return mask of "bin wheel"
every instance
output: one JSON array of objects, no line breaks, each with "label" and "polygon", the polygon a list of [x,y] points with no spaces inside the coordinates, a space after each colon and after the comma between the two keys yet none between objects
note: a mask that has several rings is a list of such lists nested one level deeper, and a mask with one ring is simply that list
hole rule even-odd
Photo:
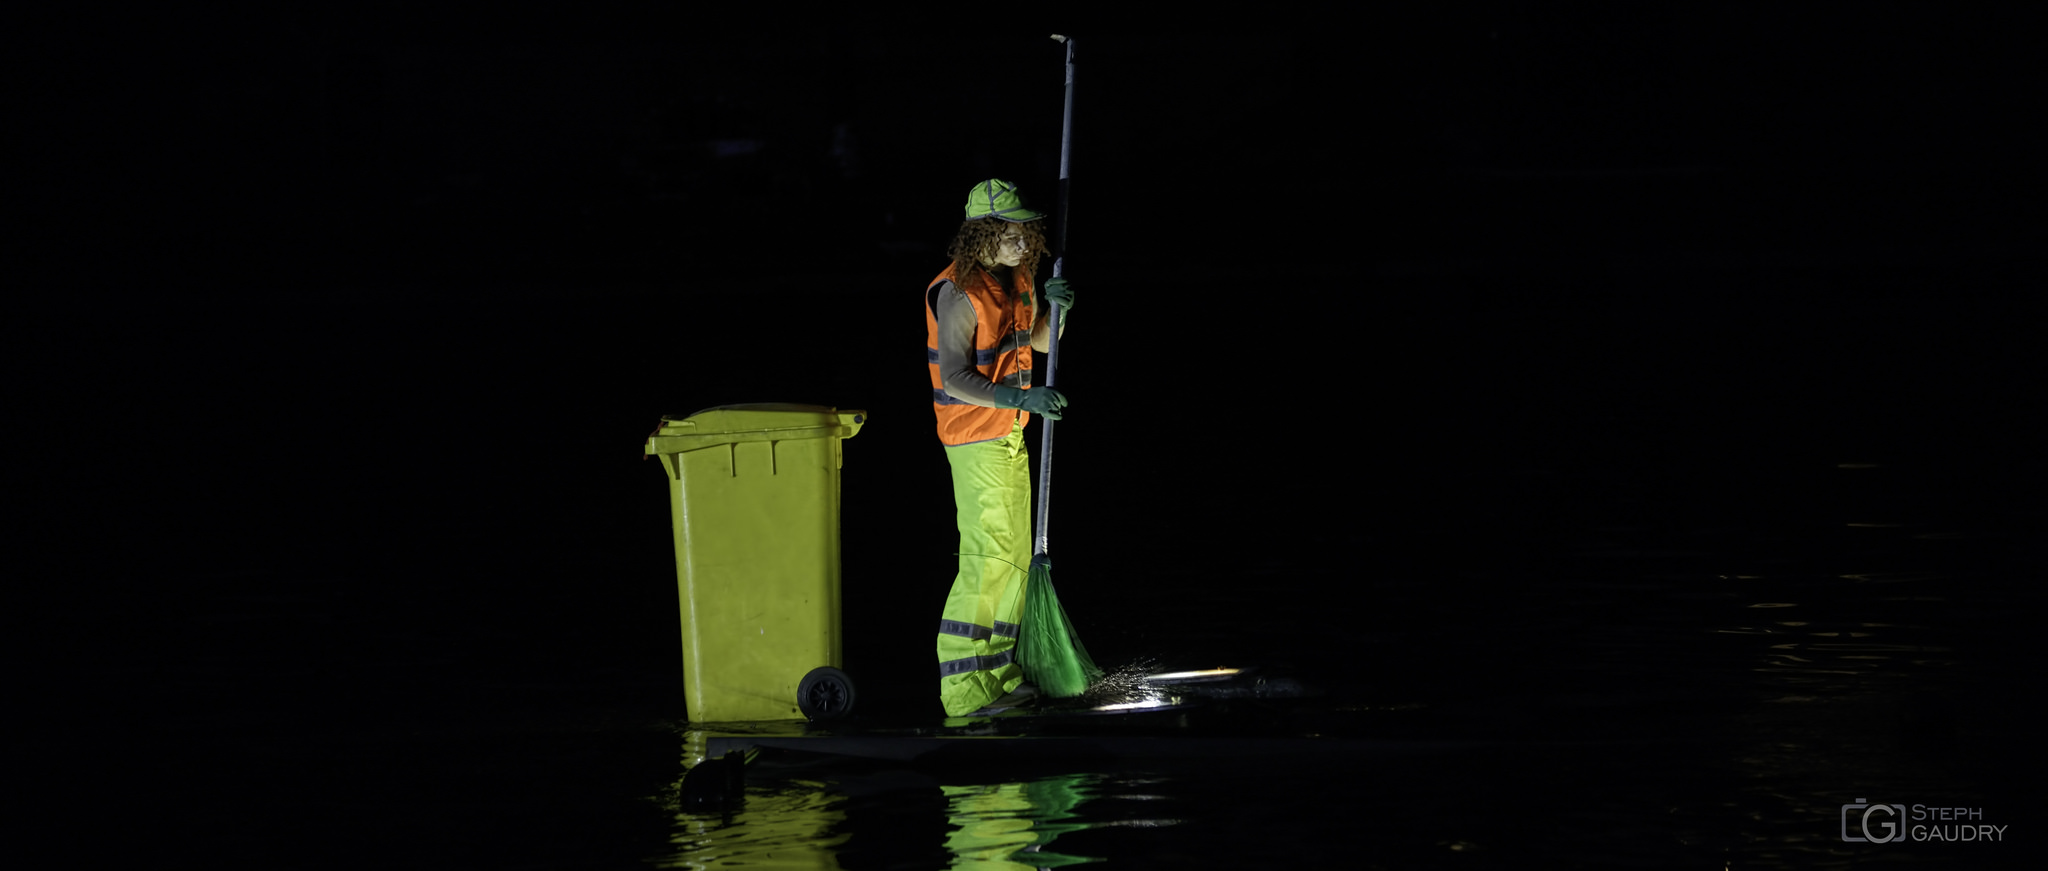
[{"label": "bin wheel", "polygon": [[851,678],[843,671],[837,668],[826,666],[813,669],[801,681],[798,688],[798,705],[801,712],[810,720],[830,720],[842,718],[852,710],[856,699],[855,689]]}]

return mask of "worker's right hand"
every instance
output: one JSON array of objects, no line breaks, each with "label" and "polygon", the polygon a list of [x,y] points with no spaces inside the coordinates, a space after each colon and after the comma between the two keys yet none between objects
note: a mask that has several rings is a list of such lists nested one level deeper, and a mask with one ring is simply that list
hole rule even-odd
[{"label": "worker's right hand", "polygon": [[1054,420],[1062,420],[1062,410],[1067,404],[1067,397],[1050,387],[1037,387],[1029,390],[1000,385],[995,388],[995,401],[1002,407],[1019,409]]},{"label": "worker's right hand", "polygon": [[1045,290],[1045,298],[1059,305],[1063,316],[1072,309],[1074,304],[1074,293],[1066,279],[1062,277],[1054,277],[1048,281]]}]

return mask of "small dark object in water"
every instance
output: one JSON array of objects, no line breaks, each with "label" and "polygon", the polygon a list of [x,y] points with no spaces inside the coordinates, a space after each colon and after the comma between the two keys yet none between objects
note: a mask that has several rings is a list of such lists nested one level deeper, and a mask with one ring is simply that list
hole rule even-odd
[{"label": "small dark object in water", "polygon": [[744,769],[746,758],[741,751],[734,750],[717,759],[707,759],[690,769],[683,780],[680,799],[684,809],[691,811],[718,810],[737,804],[744,792]]}]

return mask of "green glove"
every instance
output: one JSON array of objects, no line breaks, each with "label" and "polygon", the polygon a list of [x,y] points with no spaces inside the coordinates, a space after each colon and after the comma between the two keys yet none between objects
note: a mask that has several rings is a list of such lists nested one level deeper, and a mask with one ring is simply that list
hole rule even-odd
[{"label": "green glove", "polygon": [[1074,292],[1064,277],[1054,277],[1047,282],[1044,293],[1045,297],[1060,306],[1062,315],[1071,310],[1074,305]]},{"label": "green glove", "polygon": [[1064,395],[1049,387],[1040,387],[1027,390],[998,384],[994,391],[996,403],[999,407],[1019,409],[1054,420],[1062,419],[1062,409],[1068,404]]}]

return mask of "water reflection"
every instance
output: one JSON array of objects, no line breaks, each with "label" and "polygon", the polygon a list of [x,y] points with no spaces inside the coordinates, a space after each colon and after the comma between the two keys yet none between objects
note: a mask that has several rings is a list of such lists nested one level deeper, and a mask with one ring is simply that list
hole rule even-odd
[{"label": "water reflection", "polygon": [[[798,754],[775,756],[748,766],[743,792],[715,808],[686,800],[681,778],[662,799],[675,818],[669,841],[676,851],[649,861],[657,868],[717,868],[836,869],[855,856],[886,856],[891,863],[910,859],[945,867],[985,869],[1049,868],[1103,861],[1104,857],[1048,849],[1065,834],[1102,826],[1172,826],[1177,820],[1089,820],[1079,810],[1100,791],[1107,775],[1096,773],[1061,773],[1026,779],[983,780],[965,772],[952,776],[892,767],[865,770]],[[684,749],[685,774],[707,763],[706,738],[729,732],[686,731]],[[943,815],[943,830],[925,822],[935,810]],[[777,732],[773,726],[742,730],[750,734]],[[916,844],[919,832],[929,832],[932,839]]]},{"label": "water reflection", "polygon": [[[684,779],[677,779],[660,801],[676,816],[669,840],[676,852],[650,860],[654,867],[694,869],[725,868],[839,869],[835,851],[849,836],[836,830],[845,818],[844,799],[819,781],[794,778],[748,778],[742,792],[717,806],[695,810],[684,798]],[[714,733],[692,728],[683,734],[683,776],[707,762],[706,741]],[[762,731],[741,726],[740,732]]]},{"label": "water reflection", "polygon": [[678,813],[670,841],[678,852],[651,862],[655,867],[694,869],[726,868],[839,869],[835,851],[848,837],[834,829],[846,817],[840,807],[844,800],[820,783],[799,781],[768,788],[749,788],[739,808],[718,814]]},{"label": "water reflection", "polygon": [[1030,781],[967,786],[941,786],[947,801],[947,817],[953,828],[945,840],[953,868],[996,869],[1051,868],[1102,860],[1098,857],[1065,855],[1044,849],[1062,834],[1092,827],[1089,823],[1079,821],[1074,809],[1090,798],[1101,775],[1073,774]]}]

